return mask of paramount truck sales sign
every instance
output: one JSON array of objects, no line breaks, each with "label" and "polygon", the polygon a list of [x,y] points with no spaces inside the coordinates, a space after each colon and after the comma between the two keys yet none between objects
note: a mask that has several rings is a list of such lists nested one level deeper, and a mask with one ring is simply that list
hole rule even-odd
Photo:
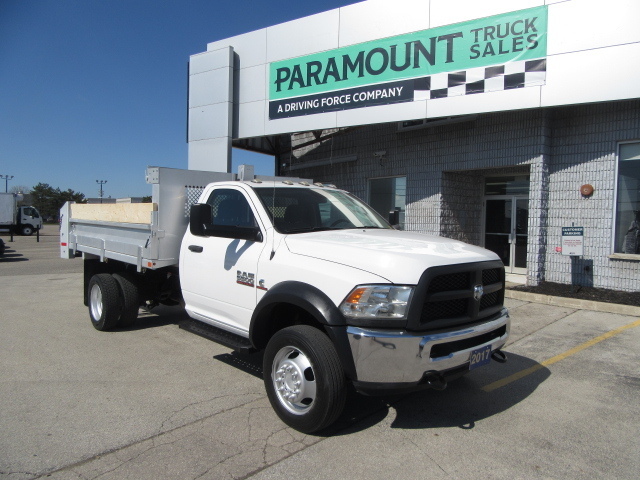
[{"label": "paramount truck sales sign", "polygon": [[275,119],[372,106],[473,94],[544,84],[546,72],[547,6],[542,6],[369,42],[270,64],[269,119]]}]

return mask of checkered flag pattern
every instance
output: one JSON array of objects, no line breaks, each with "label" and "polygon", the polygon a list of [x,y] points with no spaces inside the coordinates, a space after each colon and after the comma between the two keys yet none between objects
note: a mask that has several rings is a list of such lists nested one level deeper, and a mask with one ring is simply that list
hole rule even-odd
[{"label": "checkered flag pattern", "polygon": [[546,59],[511,62],[503,65],[469,69],[465,71],[442,73],[415,79],[414,94],[414,100],[426,100],[520,88],[545,84],[546,76]]}]

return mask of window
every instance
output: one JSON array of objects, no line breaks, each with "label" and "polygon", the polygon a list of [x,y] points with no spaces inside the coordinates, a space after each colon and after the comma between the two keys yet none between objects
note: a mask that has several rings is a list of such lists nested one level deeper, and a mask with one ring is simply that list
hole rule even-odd
[{"label": "window", "polygon": [[614,253],[640,254],[640,143],[633,143],[621,144],[619,149],[618,170],[618,181],[615,220]]},{"label": "window", "polygon": [[219,190],[214,190],[208,199],[207,203],[212,206],[212,216],[214,225],[249,227],[257,226],[253,213],[245,197],[240,191],[228,189],[221,189]]},{"label": "window", "polygon": [[370,205],[385,219],[389,218],[389,213],[394,210],[400,211],[400,227],[403,228],[405,223],[406,189],[406,177],[392,177],[388,178],[370,179],[369,200]]},{"label": "window", "polygon": [[388,224],[373,210],[353,196],[344,192],[336,190],[309,188],[273,187],[260,187],[255,189],[269,215],[272,219],[278,232],[286,234],[292,234],[313,231],[371,228],[389,228]]}]

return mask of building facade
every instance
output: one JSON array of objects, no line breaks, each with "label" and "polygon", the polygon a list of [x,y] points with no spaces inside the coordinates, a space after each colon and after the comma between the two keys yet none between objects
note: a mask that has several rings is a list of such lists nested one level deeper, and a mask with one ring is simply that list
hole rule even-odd
[{"label": "building facade", "polygon": [[546,281],[640,292],[640,82],[640,33],[633,24],[640,15],[640,3],[628,0],[507,1],[371,0],[209,44],[207,52],[191,57],[189,108],[189,169],[228,170],[232,145],[275,155],[279,173],[333,183],[364,199],[385,216],[393,211],[404,229],[455,238],[494,250],[504,261],[510,279],[533,285]]}]

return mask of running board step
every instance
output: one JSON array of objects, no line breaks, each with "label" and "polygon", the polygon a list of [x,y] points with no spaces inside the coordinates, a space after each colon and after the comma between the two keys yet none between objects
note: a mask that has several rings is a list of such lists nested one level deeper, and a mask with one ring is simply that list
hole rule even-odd
[{"label": "running board step", "polygon": [[249,340],[245,338],[196,320],[188,320],[180,324],[180,328],[190,332],[221,344],[238,352],[247,354],[255,352],[256,350],[251,344]]}]

